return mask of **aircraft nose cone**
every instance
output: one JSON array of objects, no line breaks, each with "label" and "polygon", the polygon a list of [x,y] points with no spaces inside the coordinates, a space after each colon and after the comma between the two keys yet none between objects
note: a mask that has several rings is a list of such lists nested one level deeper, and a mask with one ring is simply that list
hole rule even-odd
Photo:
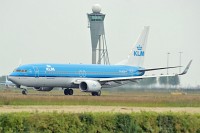
[{"label": "aircraft nose cone", "polygon": [[14,78],[11,76],[6,77],[9,78],[7,79],[13,82]]},{"label": "aircraft nose cone", "polygon": [[12,79],[10,77],[10,76],[7,76],[8,80]]}]

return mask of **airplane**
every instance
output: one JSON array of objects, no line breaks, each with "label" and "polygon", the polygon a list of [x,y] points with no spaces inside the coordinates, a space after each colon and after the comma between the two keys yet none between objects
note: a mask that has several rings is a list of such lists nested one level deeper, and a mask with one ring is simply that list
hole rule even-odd
[{"label": "airplane", "polygon": [[[158,68],[146,69],[143,66],[144,58],[146,54],[146,47],[149,30],[150,26],[145,26],[136,43],[135,47],[132,48],[127,58],[121,62],[115,65],[88,64],[53,64],[49,63],[39,64],[28,64],[22,65],[18,67],[9,75],[9,79],[19,88],[22,86],[31,87],[38,91],[51,91],[55,87],[60,87],[64,89],[64,95],[73,95],[73,89],[78,88],[83,92],[88,92],[92,94],[92,96],[100,96],[102,88],[106,88],[115,86],[119,86],[127,83],[134,82],[141,79],[154,77],[169,76],[182,75],[186,74],[191,64],[192,60],[189,63],[183,72],[178,74],[168,75],[160,75],[144,76],[145,72],[150,71],[180,67],[181,66],[169,67],[162,67]],[[21,94],[28,94],[27,89],[23,89]]]},{"label": "airplane", "polygon": [[[4,82],[0,82],[0,85],[3,85],[7,87],[15,87],[16,85],[8,79],[8,76],[5,76],[5,81]],[[4,77],[3,75],[2,77]]]}]

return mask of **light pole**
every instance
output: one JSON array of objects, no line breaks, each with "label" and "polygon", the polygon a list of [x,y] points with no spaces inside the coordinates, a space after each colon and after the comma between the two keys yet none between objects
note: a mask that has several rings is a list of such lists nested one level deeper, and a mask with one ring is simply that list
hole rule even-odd
[{"label": "light pole", "polygon": [[[168,51],[167,56],[167,68],[169,64],[169,57],[170,53]],[[168,67],[167,69],[167,76],[168,74]]]}]

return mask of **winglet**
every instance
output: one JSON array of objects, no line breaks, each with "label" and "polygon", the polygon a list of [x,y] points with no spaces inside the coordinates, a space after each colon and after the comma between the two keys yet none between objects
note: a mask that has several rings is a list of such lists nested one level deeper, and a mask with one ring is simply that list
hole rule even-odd
[{"label": "winglet", "polygon": [[190,61],[185,69],[182,73],[181,73],[177,75],[182,75],[186,74],[192,62],[192,60],[190,60]]}]

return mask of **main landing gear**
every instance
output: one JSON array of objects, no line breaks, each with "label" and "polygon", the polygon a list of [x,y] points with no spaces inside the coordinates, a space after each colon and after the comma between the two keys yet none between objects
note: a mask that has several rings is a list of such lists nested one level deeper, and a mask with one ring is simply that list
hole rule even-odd
[{"label": "main landing gear", "polygon": [[92,96],[100,96],[101,95],[101,91],[97,91],[99,92],[91,92]]},{"label": "main landing gear", "polygon": [[67,95],[73,95],[73,89],[66,88],[68,89],[64,89],[64,94]]},{"label": "main landing gear", "polygon": [[27,95],[28,93],[27,89],[23,89],[22,92],[23,95]]},{"label": "main landing gear", "polygon": [[[64,89],[64,94],[67,95],[73,95],[73,89],[66,88],[68,89]],[[101,96],[101,90],[100,90],[96,92],[91,92],[92,96]]]}]

